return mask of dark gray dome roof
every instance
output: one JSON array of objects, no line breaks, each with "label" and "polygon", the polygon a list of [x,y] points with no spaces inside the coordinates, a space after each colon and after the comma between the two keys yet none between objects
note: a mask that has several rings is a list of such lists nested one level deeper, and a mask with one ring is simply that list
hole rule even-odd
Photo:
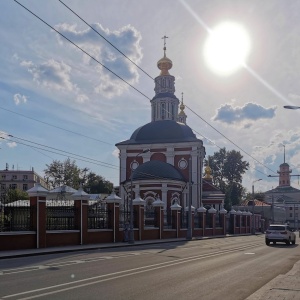
[{"label": "dark gray dome roof", "polygon": [[161,120],[152,122],[151,122],[136,129],[129,140],[119,143],[116,145],[126,144],[124,145],[131,144],[160,143],[161,142],[165,143],[182,142],[193,142],[198,140],[190,127],[185,124],[177,122],[170,120]]},{"label": "dark gray dome roof", "polygon": [[152,179],[154,180],[165,179],[169,180],[186,181],[185,179],[179,170],[178,170],[172,165],[171,164],[156,160],[152,160],[144,163],[140,165],[134,170],[132,179],[135,180],[147,180]]}]

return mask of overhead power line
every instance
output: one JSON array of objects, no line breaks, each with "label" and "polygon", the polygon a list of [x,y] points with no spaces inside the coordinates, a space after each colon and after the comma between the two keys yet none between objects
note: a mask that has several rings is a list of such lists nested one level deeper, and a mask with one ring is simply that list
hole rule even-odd
[{"label": "overhead power line", "polygon": [[[119,49],[108,40],[100,33],[87,22],[73,10],[68,6],[61,0],[58,1],[61,3],[70,11],[75,15],[90,28],[102,38],[116,50],[120,53],[132,63],[137,67],[145,74],[150,78],[153,80],[155,79],[145,71],[134,62]],[[245,151],[235,143],[228,138],[222,133],[209,123],[196,113],[190,108],[186,105],[187,108],[191,110],[194,114],[202,120],[208,125],[216,131],[222,136],[234,145],[243,152],[260,164],[269,170],[274,173],[276,173],[276,172],[270,169],[262,163],[260,162],[251,155]],[[265,174],[264,173],[258,170],[256,170],[263,174]],[[215,145],[221,149],[221,147],[220,147],[215,144]],[[194,130],[192,131],[194,131],[199,134],[199,133]],[[201,134],[200,134],[200,135],[204,136]]]},{"label": "overhead power line", "polygon": [[27,116],[23,114],[18,113],[8,109],[1,107],[0,108],[1,109],[9,112],[23,117],[40,123],[56,128],[67,132],[75,134],[79,136],[80,136],[93,140],[110,145],[114,145],[105,141],[88,136],[71,130],[69,130],[65,128],[52,124],[30,117]]},{"label": "overhead power line", "polygon": [[122,81],[128,85],[143,96],[150,100],[152,100],[142,92],[136,88],[131,84],[124,79],[116,73],[107,67],[94,57],[82,48],[68,38],[63,34],[56,29],[44,20],[38,16],[29,9],[16,0],[14,0],[14,1],[30,13],[37,18],[46,25],[69,42],[74,46],[84,53],[108,71],[110,72]]},{"label": "overhead power line", "polygon": [[[108,68],[82,48],[61,33],[48,23],[34,13],[16,0],[14,0],[14,1],[42,22],[69,42],[88,56],[118,78],[131,87],[147,99],[151,101],[151,98],[150,98],[132,85],[125,80],[120,76]],[[141,68],[139,67],[131,60],[126,55],[110,42],[105,38],[95,29],[91,26],[82,18],[66,5],[61,1],[59,0],[63,5],[71,11],[86,24],[94,31],[113,47],[141,70],[148,76],[152,79],[153,79],[150,75]],[[215,130],[231,143],[237,147],[243,152],[270,171],[274,173],[277,173],[272,170],[245,151],[235,143],[228,138],[218,130],[211,125],[196,113],[190,108],[186,106],[187,107],[198,117]]]},{"label": "overhead power line", "polygon": [[219,133],[222,136],[226,139],[231,143],[234,145],[244,153],[246,154],[258,163],[269,170],[274,173],[276,173],[276,172],[269,168],[267,166],[260,162],[255,158],[240,147],[234,142],[228,138],[222,133],[217,129],[209,123],[203,118],[193,110],[189,107],[186,105],[187,108],[203,121],[209,126]]},{"label": "overhead power line", "polygon": [[[119,167],[115,165],[101,161],[84,156],[73,153],[56,148],[41,144],[30,141],[25,139],[19,138],[9,134],[6,135],[10,138],[2,137],[1,138],[6,140],[11,141],[33,148],[45,151],[52,153],[69,157],[87,162],[94,163],[94,164],[115,169],[119,169]],[[36,146],[32,146],[34,145],[38,145]],[[19,142],[22,141],[24,142]],[[26,144],[29,143],[31,144]]]},{"label": "overhead power line", "polygon": [[101,37],[116,50],[121,54],[133,64],[140,70],[150,78],[154,80],[155,79],[144,70],[140,67],[132,60],[125,54],[119,49],[115,46],[100,33],[88,23],[73,10],[63,2],[64,1],[59,0],[63,5],[75,15],[89,27],[97,34]]}]

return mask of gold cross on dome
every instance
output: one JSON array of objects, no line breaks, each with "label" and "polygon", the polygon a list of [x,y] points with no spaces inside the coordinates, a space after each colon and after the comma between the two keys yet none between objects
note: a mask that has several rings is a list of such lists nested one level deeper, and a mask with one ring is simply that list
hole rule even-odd
[{"label": "gold cross on dome", "polygon": [[164,46],[163,51],[164,49],[164,54],[167,54],[165,53],[166,49],[166,39],[169,38],[165,35],[161,38],[164,39]]}]

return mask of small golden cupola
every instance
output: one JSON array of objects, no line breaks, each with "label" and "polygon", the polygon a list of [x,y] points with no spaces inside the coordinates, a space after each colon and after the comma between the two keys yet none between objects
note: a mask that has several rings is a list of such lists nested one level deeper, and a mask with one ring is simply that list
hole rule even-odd
[{"label": "small golden cupola", "polygon": [[183,94],[182,92],[182,97],[180,106],[179,109],[180,107],[180,112],[179,112],[177,120],[178,122],[186,124],[186,119],[187,117],[184,111],[185,107],[184,103],[183,102]]},{"label": "small golden cupola", "polygon": [[162,58],[157,62],[157,66],[161,71],[160,76],[169,75],[170,75],[168,71],[172,68],[172,62],[166,55],[166,38],[169,38],[166,36],[163,37],[164,41],[164,46],[163,51],[164,49],[164,54],[163,58]]},{"label": "small golden cupola", "polygon": [[211,176],[212,171],[209,165],[208,164],[205,168],[205,174],[204,179],[212,179],[212,174]]}]

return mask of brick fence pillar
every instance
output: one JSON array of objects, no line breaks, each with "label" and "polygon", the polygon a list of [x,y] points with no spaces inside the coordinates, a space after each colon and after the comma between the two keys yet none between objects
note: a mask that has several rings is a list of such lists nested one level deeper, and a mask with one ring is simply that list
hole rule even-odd
[{"label": "brick fence pillar", "polygon": [[181,227],[181,221],[180,223],[181,217],[181,211],[182,207],[176,202],[170,207],[172,215],[172,228],[175,229],[176,229],[176,236],[178,239],[179,235],[179,231]]},{"label": "brick fence pillar", "polygon": [[[194,229],[195,225],[194,224],[195,208],[194,206],[191,206],[191,226],[192,236],[193,238]],[[189,221],[190,223],[189,216],[189,207],[187,207],[189,206],[185,207],[185,212],[188,216],[187,220],[188,222],[188,228],[189,226]]]},{"label": "brick fence pillar", "polygon": [[49,191],[44,188],[38,183],[34,186],[34,187],[28,190],[27,191],[28,194],[30,198],[30,206],[35,208],[34,211],[31,216],[32,220],[31,221],[33,226],[33,230],[36,230],[36,248],[45,248],[47,244],[46,237],[46,196],[48,195]]},{"label": "brick fence pillar", "polygon": [[134,227],[137,228],[138,228],[138,239],[141,240],[142,240],[142,235],[144,228],[144,213],[145,201],[138,196],[138,197],[133,200],[133,205],[136,218],[135,220],[134,218]]},{"label": "brick fence pillar", "polygon": [[239,209],[236,213],[236,222],[238,229],[238,233],[241,234],[241,228],[242,226],[241,221],[242,217],[242,213]]},{"label": "brick fence pillar", "polygon": [[236,211],[232,208],[230,212],[230,233],[232,234],[236,234]]},{"label": "brick fence pillar", "polygon": [[202,206],[197,209],[199,221],[199,223],[202,229],[202,236],[204,236],[205,232],[206,216],[206,212],[208,210],[204,207]]},{"label": "brick fence pillar", "polygon": [[155,214],[155,227],[158,227],[159,229],[159,239],[162,239],[162,234],[164,223],[164,202],[158,198],[152,203],[153,208],[154,206]]},{"label": "brick fence pillar", "polygon": [[216,212],[217,212],[215,208],[213,207],[211,207],[208,211],[209,215],[210,213],[211,226],[212,230],[212,234],[213,236],[215,235],[216,227]]},{"label": "brick fence pillar", "polygon": [[107,207],[108,211],[112,213],[109,213],[109,223],[110,227],[108,228],[113,228],[113,241],[115,244],[116,240],[116,234],[119,233],[119,205],[121,201],[121,198],[116,195],[114,191],[106,198]]},{"label": "brick fence pillar", "polygon": [[80,229],[80,244],[82,245],[87,243],[88,239],[87,237],[88,233],[88,204],[89,194],[85,193],[81,185],[78,191],[71,195],[71,197],[74,201],[75,211],[75,221],[78,229],[79,227]]},{"label": "brick fence pillar", "polygon": [[223,234],[226,235],[226,218],[227,210],[223,208],[219,211],[221,223],[221,225],[223,229]]}]

